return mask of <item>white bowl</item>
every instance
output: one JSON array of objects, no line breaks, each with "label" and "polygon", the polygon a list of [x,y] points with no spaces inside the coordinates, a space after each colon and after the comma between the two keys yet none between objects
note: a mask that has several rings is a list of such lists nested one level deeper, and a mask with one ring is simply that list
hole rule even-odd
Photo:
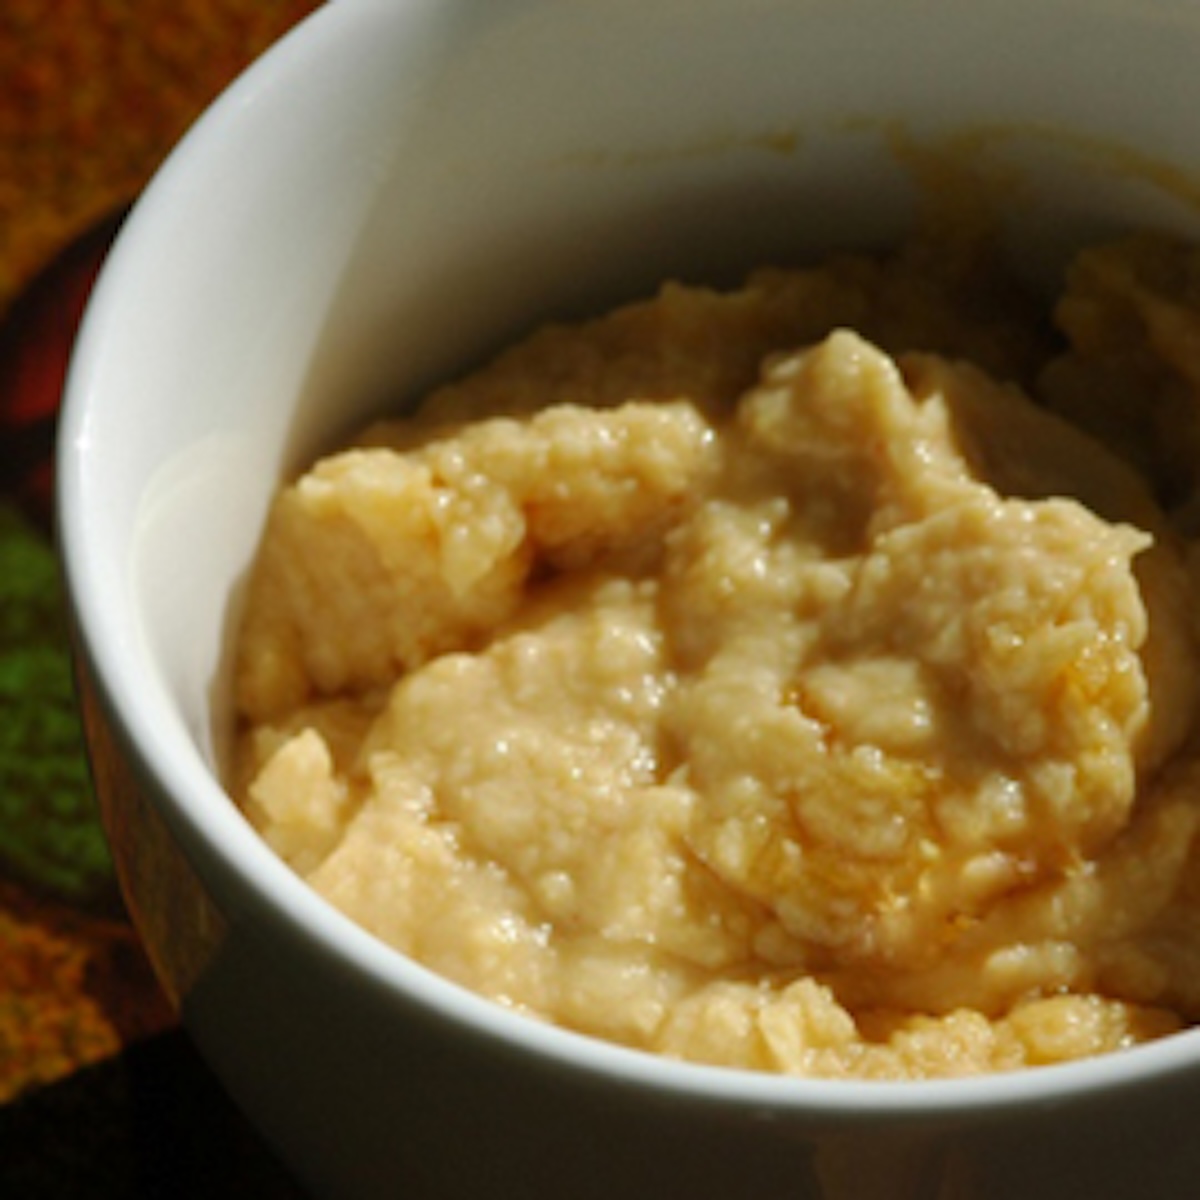
[{"label": "white bowl", "polygon": [[472,361],[541,315],[584,311],[648,288],[665,276],[720,277],[757,262],[901,236],[919,193],[893,151],[896,132],[919,141],[969,132],[963,152],[988,169],[1016,169],[1024,186],[998,195],[1033,271],[1045,270],[1070,245],[1112,228],[1152,224],[1200,234],[1200,2],[1112,0],[342,0],[314,15],[242,78],[184,140],[129,219],[94,295],[71,373],[59,462],[62,542],[88,695],[87,718],[101,804],[132,913],[188,1028],[234,1096],[317,1195],[438,1197],[787,1196],[790,1200],[942,1197],[1185,1196],[1200,1176],[1200,1032],[1090,1062],[983,1079],[898,1085],[801,1081],[679,1064],[603,1045],[505,1013],[394,954],[325,905],[265,848],[223,791],[219,779],[230,622],[276,481],[368,416]]}]

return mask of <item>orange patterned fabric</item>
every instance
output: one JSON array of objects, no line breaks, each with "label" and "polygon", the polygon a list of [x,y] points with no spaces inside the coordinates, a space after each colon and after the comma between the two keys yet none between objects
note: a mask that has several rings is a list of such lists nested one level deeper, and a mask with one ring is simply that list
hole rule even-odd
[{"label": "orange patterned fabric", "polygon": [[[18,302],[42,268],[98,221],[130,201],[195,117],[238,72],[317,4],[307,0],[5,0],[0,9],[0,313],[7,314],[7,335],[0,342],[0,452],[0,505],[11,516],[25,505],[14,473],[49,470],[49,461],[27,463],[30,447],[45,459],[48,442],[27,437],[30,381],[60,380],[66,351],[60,327],[85,280],[82,276],[64,290],[64,314],[47,321],[44,296],[33,307]],[[15,790],[40,774],[12,769],[4,811],[7,855],[0,855],[0,1104],[114,1054],[173,1022],[111,887],[97,886],[95,815],[75,798]],[[29,524],[5,523],[6,546],[31,561],[50,552],[49,530],[36,512]],[[50,749],[32,739],[22,753],[82,754],[69,726]],[[37,678],[27,659],[3,661],[4,645],[0,639],[0,668],[9,667],[7,679]],[[55,672],[65,664],[65,640],[46,651]],[[72,874],[70,854],[86,849],[90,859]],[[0,702],[20,705],[11,688]],[[9,598],[6,620],[17,611]]]},{"label": "orange patterned fabric", "polygon": [[0,8],[0,308],[43,261],[98,216],[133,195],[196,116],[235,74],[316,5],[310,0],[6,0]]}]

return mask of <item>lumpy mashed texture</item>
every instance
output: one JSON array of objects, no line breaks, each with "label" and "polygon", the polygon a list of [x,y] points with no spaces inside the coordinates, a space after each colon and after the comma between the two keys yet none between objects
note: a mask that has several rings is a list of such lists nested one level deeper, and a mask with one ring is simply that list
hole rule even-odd
[{"label": "lumpy mashed texture", "polygon": [[572,1029],[689,1060],[824,1077],[928,1078],[1071,1060],[1162,1035],[1200,1018],[1200,879],[1193,514],[1200,449],[1200,263],[1185,249],[1144,237],[1086,252],[1071,269],[1053,326],[975,263],[912,248],[889,258],[843,257],[816,269],[763,271],[732,292],[677,286],[588,323],[550,327],[316,466],[278,495],[251,584],[235,674],[241,724],[236,785],[250,818],[277,852],[338,908],[407,955],[504,1005]]}]

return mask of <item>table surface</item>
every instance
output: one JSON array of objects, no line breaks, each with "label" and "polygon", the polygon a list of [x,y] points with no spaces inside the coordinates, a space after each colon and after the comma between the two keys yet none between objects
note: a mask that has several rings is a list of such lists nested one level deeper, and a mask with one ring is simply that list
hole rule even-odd
[{"label": "table surface", "polygon": [[300,1191],[222,1091],[176,1023],[122,908],[88,785],[63,628],[61,587],[52,545],[51,471],[55,420],[69,348],[87,292],[124,211],[189,124],[233,77],[317,5],[309,0],[64,0],[51,13],[43,0],[5,0],[0,16],[0,1196],[123,1198],[209,1196],[299,1197]]}]

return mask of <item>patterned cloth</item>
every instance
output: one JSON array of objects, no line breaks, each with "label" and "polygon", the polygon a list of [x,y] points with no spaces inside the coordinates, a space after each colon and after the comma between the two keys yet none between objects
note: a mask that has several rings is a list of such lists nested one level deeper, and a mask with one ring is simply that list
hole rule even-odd
[{"label": "patterned cloth", "polygon": [[179,1032],[122,909],[90,795],[66,648],[59,574],[52,547],[51,470],[54,425],[70,345],[88,290],[125,207],[199,112],[244,66],[317,5],[311,0],[6,0],[0,11],[0,572],[0,1196],[295,1195],[294,1189],[237,1115]]}]

